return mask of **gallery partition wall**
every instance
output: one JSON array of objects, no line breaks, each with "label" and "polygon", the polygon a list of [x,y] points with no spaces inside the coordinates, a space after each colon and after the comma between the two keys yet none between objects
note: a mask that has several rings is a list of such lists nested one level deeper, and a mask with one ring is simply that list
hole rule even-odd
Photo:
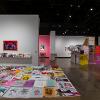
[{"label": "gallery partition wall", "polygon": [[[0,15],[0,53],[12,54],[16,55],[14,54],[20,54],[22,57],[21,53],[22,54],[26,57],[25,53],[26,54],[29,54],[32,59],[31,63],[34,65],[38,65],[38,43],[39,27],[39,16],[37,15]],[[14,46],[16,47],[13,47]]]}]

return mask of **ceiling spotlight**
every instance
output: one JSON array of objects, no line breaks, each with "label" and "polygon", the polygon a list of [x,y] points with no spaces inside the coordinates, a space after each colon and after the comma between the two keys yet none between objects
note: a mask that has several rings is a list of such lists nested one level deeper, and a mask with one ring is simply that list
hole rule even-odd
[{"label": "ceiling spotlight", "polygon": [[91,15],[88,14],[87,16],[89,17]]},{"label": "ceiling spotlight", "polygon": [[93,8],[90,8],[90,11],[93,11]]},{"label": "ceiling spotlight", "polygon": [[69,30],[67,28],[65,32],[68,32]]},{"label": "ceiling spotlight", "polygon": [[55,14],[58,16],[61,14],[59,13]]},{"label": "ceiling spotlight", "polygon": [[60,28],[61,26],[59,23],[58,27]]},{"label": "ceiling spotlight", "polygon": [[80,8],[80,5],[79,5],[76,7]]},{"label": "ceiling spotlight", "polygon": [[71,7],[73,7],[72,3],[70,6]]},{"label": "ceiling spotlight", "polygon": [[88,30],[89,31],[90,31],[89,27]]},{"label": "ceiling spotlight", "polygon": [[73,16],[69,15],[70,18]]},{"label": "ceiling spotlight", "polygon": [[76,25],[75,27],[77,28],[79,26]]}]

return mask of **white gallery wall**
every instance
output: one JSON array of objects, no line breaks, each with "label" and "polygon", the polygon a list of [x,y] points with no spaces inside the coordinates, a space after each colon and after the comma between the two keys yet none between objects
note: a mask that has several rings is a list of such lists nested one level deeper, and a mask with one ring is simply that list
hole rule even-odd
[{"label": "white gallery wall", "polygon": [[50,31],[50,44],[51,54],[55,54],[55,31]]},{"label": "white gallery wall", "polygon": [[84,42],[86,38],[85,36],[56,36],[55,42],[55,46],[57,55],[57,57],[70,57],[70,55],[71,57],[70,52],[67,48],[67,47],[72,46],[79,45],[83,45]]},{"label": "white gallery wall", "polygon": [[[35,66],[36,65],[38,64],[38,41],[39,25],[39,16],[37,15],[0,15],[0,53],[6,52],[7,53],[25,53],[32,54],[33,58],[33,62]],[[8,50],[4,51],[3,48],[3,41],[5,41],[6,40],[17,40],[18,42],[18,50],[16,51],[6,51]]]}]

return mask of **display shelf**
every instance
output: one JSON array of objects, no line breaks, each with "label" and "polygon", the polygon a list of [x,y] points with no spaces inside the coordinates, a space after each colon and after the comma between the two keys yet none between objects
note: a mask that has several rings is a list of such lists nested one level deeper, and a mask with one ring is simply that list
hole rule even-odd
[{"label": "display shelf", "polygon": [[63,72],[61,69],[61,68],[52,69],[49,65],[48,69],[47,66],[1,66],[0,69],[0,99],[5,100],[20,98],[21,99],[29,99],[31,100],[33,98],[37,100],[37,99],[42,100],[54,100],[59,99],[59,100],[63,99],[70,100],[80,100],[80,95],[72,84],[68,78]]},{"label": "display shelf", "polygon": [[13,54],[9,53],[0,53],[0,64],[7,64],[5,63],[9,64],[7,63],[11,64],[9,63],[14,64],[32,64],[32,55],[31,54],[27,54],[21,53],[17,54],[11,53]]}]

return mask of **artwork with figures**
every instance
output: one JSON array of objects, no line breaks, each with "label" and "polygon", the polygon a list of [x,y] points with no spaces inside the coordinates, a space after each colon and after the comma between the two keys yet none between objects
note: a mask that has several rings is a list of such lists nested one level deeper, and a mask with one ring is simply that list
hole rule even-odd
[{"label": "artwork with figures", "polygon": [[46,56],[45,46],[46,45],[42,44],[40,46],[40,56],[43,56],[41,57]]},{"label": "artwork with figures", "polygon": [[44,50],[45,48],[44,44],[41,44],[40,46],[40,50]]},{"label": "artwork with figures", "polygon": [[17,51],[18,47],[17,49],[17,41],[16,40],[12,41],[14,40],[9,40],[7,41],[3,41],[3,50],[13,50]]}]

